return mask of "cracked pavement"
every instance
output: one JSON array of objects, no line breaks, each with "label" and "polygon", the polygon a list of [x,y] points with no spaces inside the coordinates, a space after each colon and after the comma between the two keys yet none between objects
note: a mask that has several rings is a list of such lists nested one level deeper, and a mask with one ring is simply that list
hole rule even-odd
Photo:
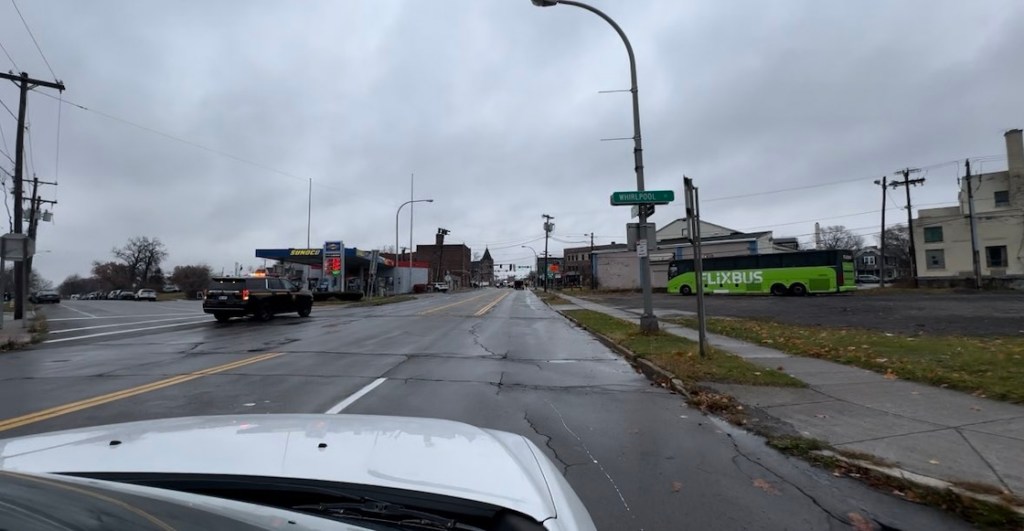
[{"label": "cracked pavement", "polygon": [[[530,292],[492,289],[462,293],[434,294],[390,306],[316,308],[309,319],[283,315],[266,324],[238,320],[221,326],[211,318],[196,325],[81,339],[0,355],[0,418],[10,418],[251,357],[263,352],[282,352],[280,356],[0,432],[1,437],[117,422],[186,415],[257,413],[322,413],[378,379],[385,380],[345,409],[346,414],[379,414],[444,418],[520,434],[530,439],[553,460],[582,499],[600,529],[850,529],[854,522],[867,521],[879,529],[967,529],[965,524],[936,510],[910,503],[774,452],[759,439],[688,407],[681,397],[652,384],[610,350],[547,307]],[[97,301],[93,305],[81,304],[75,309],[96,315],[110,302]],[[503,300],[481,316],[475,313],[507,293]],[[71,309],[47,309],[68,319],[74,319]],[[159,303],[147,305],[148,312],[162,309]],[[190,303],[176,303],[182,312]]]}]

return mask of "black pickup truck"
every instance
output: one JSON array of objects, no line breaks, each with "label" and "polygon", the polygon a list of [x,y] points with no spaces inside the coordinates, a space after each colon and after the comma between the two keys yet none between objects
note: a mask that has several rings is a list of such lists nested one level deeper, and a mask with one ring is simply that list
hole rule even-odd
[{"label": "black pickup truck", "polygon": [[262,322],[271,319],[275,314],[297,312],[300,317],[310,316],[314,297],[310,291],[303,289],[287,279],[275,277],[213,277],[206,292],[203,307],[204,312],[213,315],[220,322],[226,322],[232,317],[251,315]]}]

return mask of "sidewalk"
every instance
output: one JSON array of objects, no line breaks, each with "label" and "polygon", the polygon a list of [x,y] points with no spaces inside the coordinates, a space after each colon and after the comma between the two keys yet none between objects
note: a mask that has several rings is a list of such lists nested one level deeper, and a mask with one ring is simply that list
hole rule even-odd
[{"label": "sidewalk", "polygon": [[13,341],[20,344],[29,344],[32,340],[32,335],[27,326],[30,326],[35,312],[26,312],[26,321],[14,321],[12,312],[5,312],[3,315],[3,327],[0,331],[0,345]]},{"label": "sidewalk", "polygon": [[[943,481],[981,483],[1002,489],[1018,496],[1024,496],[1024,407],[975,397],[961,392],[896,379],[891,380],[878,373],[823,360],[789,355],[773,349],[714,334],[707,334],[710,344],[767,368],[779,368],[808,384],[808,388],[796,389],[710,383],[706,386],[729,395],[791,425],[800,434],[826,441],[837,448],[854,450],[882,458],[906,471]],[[558,310],[582,308],[638,323],[639,313],[617,309],[560,293],[573,304],[555,306]],[[662,321],[662,331],[697,341],[697,331]]]}]

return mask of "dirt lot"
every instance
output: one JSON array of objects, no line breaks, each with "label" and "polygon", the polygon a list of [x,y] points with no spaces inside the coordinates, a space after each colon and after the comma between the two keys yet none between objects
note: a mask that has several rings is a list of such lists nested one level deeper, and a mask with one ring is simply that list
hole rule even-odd
[{"label": "dirt lot", "polygon": [[[930,334],[989,336],[1024,336],[1024,293],[1008,292],[958,293],[948,292],[916,292],[901,291],[890,293],[864,293],[799,297],[734,296],[710,295],[705,299],[708,316],[762,318],[797,324],[858,327],[903,334],[925,333]],[[655,314],[660,310],[696,311],[695,297],[654,293]],[[642,299],[639,293],[590,294],[586,297],[623,309],[642,309]]]}]

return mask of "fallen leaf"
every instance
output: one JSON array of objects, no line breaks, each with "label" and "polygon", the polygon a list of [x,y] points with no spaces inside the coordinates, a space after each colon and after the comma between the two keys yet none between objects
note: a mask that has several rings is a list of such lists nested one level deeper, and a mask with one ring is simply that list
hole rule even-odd
[{"label": "fallen leaf", "polygon": [[941,463],[937,460],[935,459],[931,459],[928,461],[930,465],[931,464],[936,465]]},{"label": "fallen leaf", "polygon": [[769,482],[761,478],[757,478],[752,481],[753,485],[767,493],[771,494],[776,495],[780,494],[778,490]]},{"label": "fallen leaf", "polygon": [[863,516],[855,512],[850,512],[847,516],[854,531],[874,531],[875,528],[871,522]]},{"label": "fallen leaf", "polygon": [[898,378],[896,374],[891,370],[887,370],[885,374],[884,373],[884,378],[890,380],[894,380]]},{"label": "fallen leaf", "polygon": [[775,369],[779,371],[784,371],[784,367],[780,365],[781,366],[779,366]]},{"label": "fallen leaf", "polygon": [[759,376],[761,375],[761,372],[756,372],[756,371],[752,374]]},{"label": "fallen leaf", "polygon": [[876,358],[875,361],[879,363],[884,363],[888,361],[888,359],[886,358]]},{"label": "fallen leaf", "polygon": [[672,492],[680,492],[682,485],[681,483],[677,481],[673,481],[671,485],[671,488]]}]

